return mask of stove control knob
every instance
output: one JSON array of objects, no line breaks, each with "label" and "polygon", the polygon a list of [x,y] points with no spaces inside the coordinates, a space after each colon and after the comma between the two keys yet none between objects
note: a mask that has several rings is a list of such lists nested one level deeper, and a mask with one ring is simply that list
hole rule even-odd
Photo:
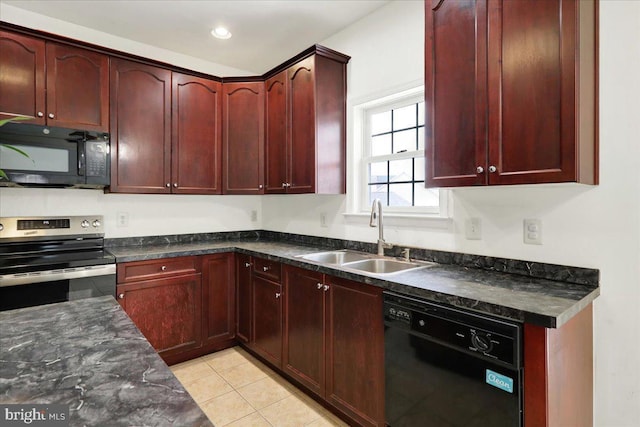
[{"label": "stove control knob", "polygon": [[90,224],[89,221],[85,220],[84,219],[81,223],[81,227],[86,229],[87,228],[88,228]]},{"label": "stove control knob", "polygon": [[101,222],[100,221],[96,219],[97,220],[94,220],[92,224],[94,228],[97,228],[101,226]]},{"label": "stove control knob", "polygon": [[3,224],[0,223],[0,230],[1,232],[4,228]]}]

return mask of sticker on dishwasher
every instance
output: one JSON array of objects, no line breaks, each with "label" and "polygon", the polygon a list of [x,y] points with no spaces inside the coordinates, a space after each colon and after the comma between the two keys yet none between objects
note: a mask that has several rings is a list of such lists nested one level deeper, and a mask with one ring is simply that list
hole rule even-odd
[{"label": "sticker on dishwasher", "polygon": [[513,379],[493,371],[489,369],[486,369],[486,383],[509,393],[513,393]]}]

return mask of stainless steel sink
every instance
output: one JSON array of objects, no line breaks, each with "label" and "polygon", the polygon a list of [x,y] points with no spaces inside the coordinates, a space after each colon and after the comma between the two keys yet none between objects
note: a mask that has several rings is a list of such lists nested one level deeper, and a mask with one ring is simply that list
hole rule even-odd
[{"label": "stainless steel sink", "polygon": [[299,257],[303,259],[320,263],[333,264],[339,265],[351,262],[368,259],[371,255],[354,251],[342,250],[332,251],[308,254]]},{"label": "stainless steel sink", "polygon": [[390,259],[378,258],[370,259],[346,263],[342,265],[345,268],[376,274],[388,274],[400,272],[404,272],[415,269],[426,267],[429,264],[421,264]]}]

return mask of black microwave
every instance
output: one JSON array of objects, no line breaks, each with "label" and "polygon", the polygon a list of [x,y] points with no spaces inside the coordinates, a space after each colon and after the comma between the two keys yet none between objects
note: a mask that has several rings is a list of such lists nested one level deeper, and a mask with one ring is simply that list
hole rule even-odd
[{"label": "black microwave", "polygon": [[7,176],[0,176],[0,186],[70,187],[83,188],[101,188],[110,185],[110,149],[108,133],[19,123],[9,123],[0,127],[0,168]]}]

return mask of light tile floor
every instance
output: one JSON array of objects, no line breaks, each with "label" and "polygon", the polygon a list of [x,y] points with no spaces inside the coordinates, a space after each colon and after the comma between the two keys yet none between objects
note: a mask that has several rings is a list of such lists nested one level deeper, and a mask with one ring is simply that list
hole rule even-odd
[{"label": "light tile floor", "polygon": [[171,366],[172,371],[216,427],[228,426],[233,427],[274,427],[287,426],[296,427],[309,426],[318,427],[347,425],[265,365],[238,346],[183,363]]}]

